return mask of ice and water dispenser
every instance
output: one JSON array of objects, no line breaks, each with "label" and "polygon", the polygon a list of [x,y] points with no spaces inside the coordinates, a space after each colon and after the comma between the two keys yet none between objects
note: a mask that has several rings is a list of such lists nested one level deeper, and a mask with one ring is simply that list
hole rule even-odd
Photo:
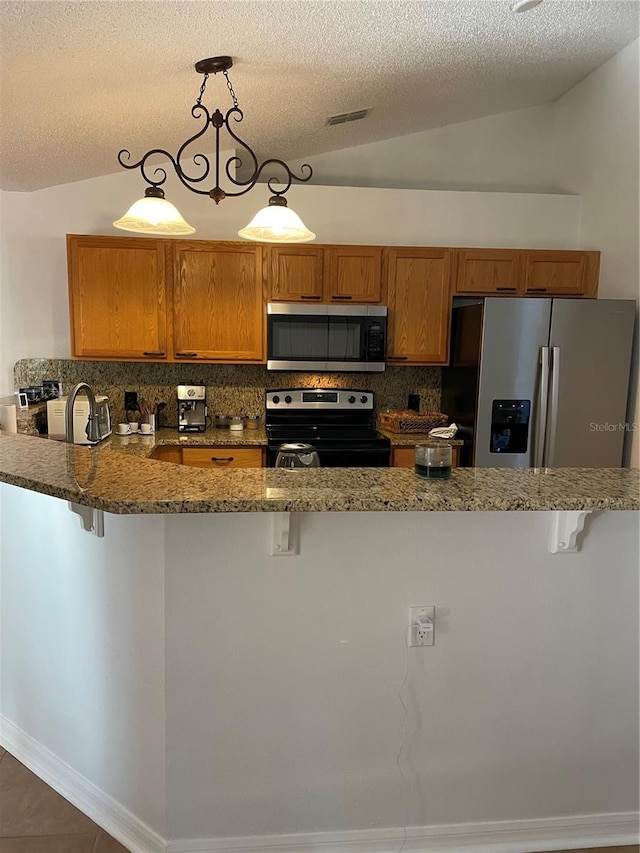
[{"label": "ice and water dispenser", "polygon": [[531,400],[493,400],[492,407],[490,446],[490,453],[509,453],[514,454],[527,452],[531,407]]}]

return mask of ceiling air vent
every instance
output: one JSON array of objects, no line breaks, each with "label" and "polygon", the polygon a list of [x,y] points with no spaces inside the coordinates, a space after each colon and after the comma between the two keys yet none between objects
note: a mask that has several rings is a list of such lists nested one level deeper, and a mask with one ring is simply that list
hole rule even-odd
[{"label": "ceiling air vent", "polygon": [[369,115],[372,109],[371,107],[367,109],[358,110],[347,113],[341,114],[328,117],[326,124],[331,126],[359,120],[363,119]]}]

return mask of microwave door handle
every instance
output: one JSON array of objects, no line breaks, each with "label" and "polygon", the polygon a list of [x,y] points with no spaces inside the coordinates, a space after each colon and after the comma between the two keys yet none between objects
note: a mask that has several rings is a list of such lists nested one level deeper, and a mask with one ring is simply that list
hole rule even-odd
[{"label": "microwave door handle", "polygon": [[539,468],[543,467],[544,461],[544,452],[546,436],[547,422],[549,375],[549,347],[545,346],[540,348],[539,369],[540,367],[537,409],[534,423],[535,431],[535,440],[534,467]]}]

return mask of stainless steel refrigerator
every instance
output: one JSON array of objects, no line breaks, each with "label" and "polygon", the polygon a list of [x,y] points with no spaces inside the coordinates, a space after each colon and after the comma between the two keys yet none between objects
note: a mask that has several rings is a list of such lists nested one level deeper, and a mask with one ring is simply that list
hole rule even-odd
[{"label": "stainless steel refrigerator", "polygon": [[465,439],[461,464],[482,467],[621,467],[635,314],[634,300],[609,300],[488,297],[473,304],[453,305],[450,367],[443,369],[442,410],[460,425],[460,437]]}]

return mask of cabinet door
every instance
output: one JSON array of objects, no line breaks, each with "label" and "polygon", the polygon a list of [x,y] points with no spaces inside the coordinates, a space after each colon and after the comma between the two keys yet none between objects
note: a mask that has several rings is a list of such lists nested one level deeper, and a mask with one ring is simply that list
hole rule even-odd
[{"label": "cabinet door", "polygon": [[523,293],[522,280],[522,268],[523,252],[516,250],[484,249],[458,249],[456,253],[457,267],[455,289],[455,293],[475,295],[495,294],[516,295]]},{"label": "cabinet door", "polygon": [[445,364],[448,360],[449,332],[451,308],[451,249],[421,249],[401,248],[388,250],[388,304],[389,308],[387,362],[398,365]]},{"label": "cabinet door", "polygon": [[173,244],[174,256],[173,306],[173,354],[176,361],[201,359],[228,362],[264,362],[264,317],[262,283],[262,247],[243,244],[177,241]]},{"label": "cabinet door", "polygon": [[378,247],[356,246],[335,246],[327,249],[328,261],[325,276],[325,302],[381,303],[382,294],[382,249]]},{"label": "cabinet door", "polygon": [[587,274],[588,253],[577,251],[526,251],[525,256],[525,293],[529,295],[539,294],[544,295],[572,296],[581,296],[585,293]]},{"label": "cabinet door", "polygon": [[182,462],[186,465],[216,469],[235,468],[262,468],[262,449],[258,447],[239,447],[231,445],[222,446],[215,446],[194,448],[184,447],[182,451]]},{"label": "cabinet door", "polygon": [[267,268],[270,286],[270,301],[323,301],[323,249],[318,247],[292,246],[270,246],[268,250]]},{"label": "cabinet door", "polygon": [[67,235],[67,249],[72,355],[76,357],[161,360],[167,358],[167,332],[165,276],[165,242],[148,238],[101,237]]}]

